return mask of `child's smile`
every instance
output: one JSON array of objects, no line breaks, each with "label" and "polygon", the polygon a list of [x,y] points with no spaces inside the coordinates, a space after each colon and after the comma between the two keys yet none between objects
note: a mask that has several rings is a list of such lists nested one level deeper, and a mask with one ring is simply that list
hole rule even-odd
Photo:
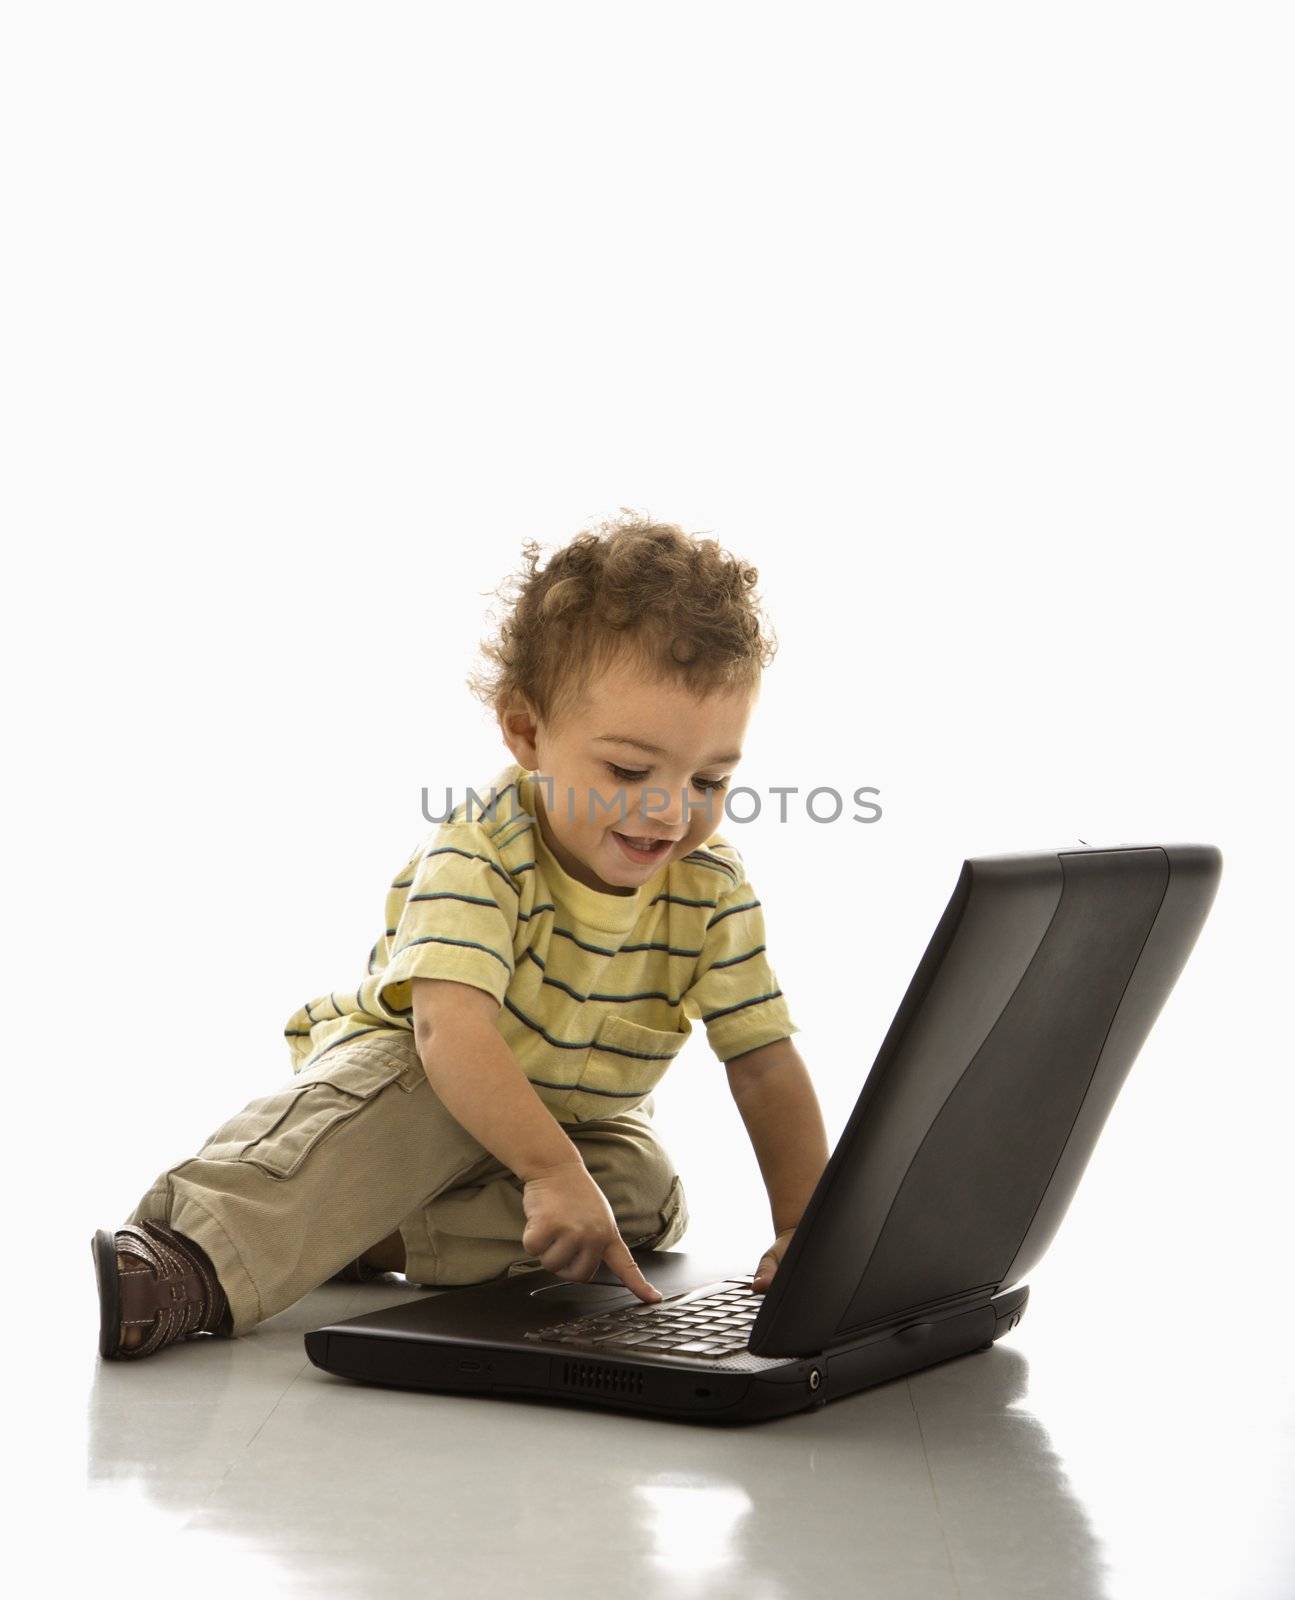
[{"label": "child's smile", "polygon": [[613,829],[611,835],[621,847],[625,854],[627,860],[656,864],[669,854],[670,848],[674,841],[668,838],[633,836]]}]

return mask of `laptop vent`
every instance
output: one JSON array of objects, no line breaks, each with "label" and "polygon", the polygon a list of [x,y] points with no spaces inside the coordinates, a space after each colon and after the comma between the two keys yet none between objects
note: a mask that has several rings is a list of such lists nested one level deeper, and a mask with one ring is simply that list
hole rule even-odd
[{"label": "laptop vent", "polygon": [[617,1366],[577,1360],[568,1360],[563,1363],[562,1380],[564,1386],[581,1390],[642,1396],[643,1392],[643,1375],[633,1369]]}]

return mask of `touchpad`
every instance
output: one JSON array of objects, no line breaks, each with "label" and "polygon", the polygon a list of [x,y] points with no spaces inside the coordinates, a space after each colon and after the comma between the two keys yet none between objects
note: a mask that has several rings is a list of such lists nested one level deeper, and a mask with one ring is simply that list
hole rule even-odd
[{"label": "touchpad", "polygon": [[604,1278],[601,1273],[610,1269],[600,1269],[600,1275],[587,1282],[561,1282],[545,1286],[531,1291],[531,1297],[543,1298],[547,1306],[557,1310],[575,1310],[584,1309],[628,1296],[633,1299],[637,1299],[631,1290],[612,1275]]}]

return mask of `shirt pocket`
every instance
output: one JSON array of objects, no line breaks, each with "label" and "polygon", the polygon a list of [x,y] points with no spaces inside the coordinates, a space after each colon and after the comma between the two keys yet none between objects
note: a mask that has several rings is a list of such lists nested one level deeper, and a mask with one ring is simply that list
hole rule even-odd
[{"label": "shirt pocket", "polygon": [[615,1014],[603,1017],[578,1080],[558,1113],[561,1120],[580,1122],[603,1119],[638,1107],[652,1092],[687,1039],[692,1026],[682,1031],[653,1029]]},{"label": "shirt pocket", "polygon": [[414,1088],[423,1072],[411,1037],[398,1038],[383,1042],[337,1047],[276,1093],[253,1100],[212,1135],[199,1154],[205,1160],[235,1160],[248,1162],[276,1178],[289,1178],[328,1135],[361,1111],[365,1104],[391,1083],[396,1082],[407,1092]]}]

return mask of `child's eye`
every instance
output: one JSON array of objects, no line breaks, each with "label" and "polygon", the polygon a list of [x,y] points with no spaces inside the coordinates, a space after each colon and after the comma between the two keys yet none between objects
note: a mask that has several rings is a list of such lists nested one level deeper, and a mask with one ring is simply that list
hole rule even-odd
[{"label": "child's eye", "polygon": [[[619,781],[628,782],[637,782],[649,775],[647,771],[634,771],[620,767],[612,763],[607,763],[609,770]],[[704,790],[716,791],[721,790],[726,786],[727,780],[709,780],[698,778],[694,780],[698,786]]]}]

